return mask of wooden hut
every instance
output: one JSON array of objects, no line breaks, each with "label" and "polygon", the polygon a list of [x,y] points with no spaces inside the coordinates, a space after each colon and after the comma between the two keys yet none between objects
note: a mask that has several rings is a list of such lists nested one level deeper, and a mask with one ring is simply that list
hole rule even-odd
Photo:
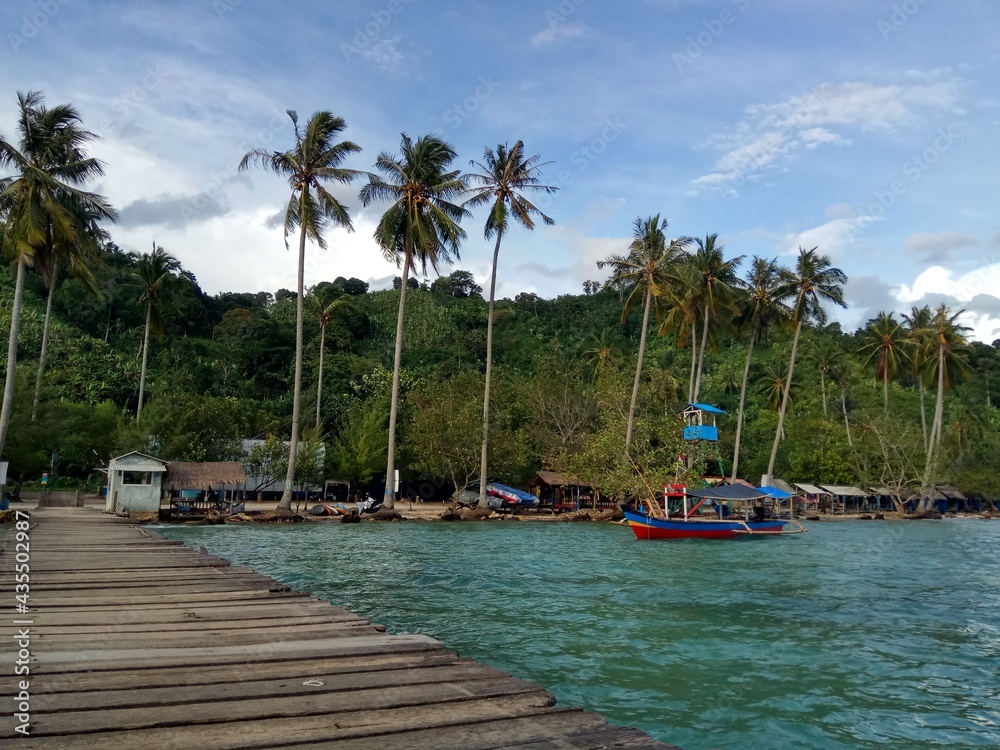
[{"label": "wooden hut", "polygon": [[166,463],[166,470],[163,480],[163,488],[169,496],[171,510],[180,510],[184,512],[224,508],[231,511],[236,510],[233,505],[237,489],[245,486],[247,476],[240,462],[186,462],[172,461]]},{"label": "wooden hut", "polygon": [[159,511],[163,477],[166,471],[167,462],[139,452],[133,452],[111,459],[107,471],[108,480],[105,510],[109,512],[128,514],[130,518],[144,520],[157,517]]},{"label": "wooden hut", "polygon": [[595,492],[588,486],[582,484],[578,477],[555,471],[542,470],[537,472],[529,484],[529,490],[537,495],[540,500],[540,508],[548,508],[554,512],[577,509],[581,507],[596,507],[596,500],[599,496],[599,492]]}]

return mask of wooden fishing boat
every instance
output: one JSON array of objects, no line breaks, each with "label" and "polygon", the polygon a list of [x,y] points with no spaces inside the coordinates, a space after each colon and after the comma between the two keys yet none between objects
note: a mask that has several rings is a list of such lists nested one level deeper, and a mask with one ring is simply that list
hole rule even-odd
[{"label": "wooden fishing boat", "polygon": [[[767,517],[769,510],[766,502],[772,495],[760,489],[735,484],[699,489],[689,489],[682,485],[671,485],[665,488],[663,507],[651,500],[645,501],[640,509],[623,511],[629,525],[638,540],[699,538],[708,539],[726,539],[761,536],[776,536],[803,532],[807,530],[794,520]],[[737,501],[742,504],[742,514],[734,512]]]}]

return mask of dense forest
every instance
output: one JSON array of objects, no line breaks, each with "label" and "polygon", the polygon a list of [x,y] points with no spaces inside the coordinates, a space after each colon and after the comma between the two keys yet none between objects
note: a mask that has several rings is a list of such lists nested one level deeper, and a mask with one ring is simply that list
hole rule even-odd
[{"label": "dense forest", "polygon": [[[771,260],[736,256],[715,237],[670,239],[659,216],[635,221],[632,242],[600,264],[581,292],[547,300],[528,292],[493,302],[469,272],[447,268],[463,237],[445,225],[432,225],[430,247],[409,244],[429,232],[390,223],[405,194],[391,182],[426,178],[443,205],[460,209],[447,219],[479,233],[460,201],[472,183],[448,166],[455,153],[431,136],[401,143],[401,157],[378,157],[386,182],[370,174],[361,198],[391,202],[375,239],[403,268],[393,290],[372,290],[359,278],[334,278],[302,288],[206,294],[166,247],[142,253],[123,252],[112,240],[114,209],[74,186],[101,172],[81,151],[88,138],[75,114],[21,99],[35,129],[50,128],[48,196],[32,207],[31,142],[5,141],[0,173],[3,267],[0,271],[0,332],[13,334],[16,363],[5,400],[6,440],[0,443],[13,482],[32,481],[53,470],[69,486],[97,480],[95,469],[116,454],[135,449],[173,460],[214,461],[242,459],[241,439],[258,438],[280,452],[296,419],[298,482],[317,483],[327,476],[359,481],[385,477],[391,415],[395,415],[395,463],[406,480],[447,480],[462,487],[480,478],[487,365],[490,371],[489,478],[524,484],[540,467],[571,472],[615,497],[638,494],[692,471],[700,458],[718,458],[727,472],[757,483],[765,475],[798,481],[916,488],[945,483],[995,498],[1000,492],[1000,430],[990,384],[1000,382],[1000,350],[965,338],[958,310],[924,308],[884,313],[851,333],[828,321],[828,310],[843,303],[844,277],[818,249],[802,250],[786,269]],[[692,400],[724,408],[718,444],[699,444],[683,464],[680,409]],[[539,188],[537,157],[525,157],[519,144],[488,151],[483,179],[515,169],[514,196]],[[326,226],[306,230],[310,210],[328,210],[294,187],[286,234],[304,249]],[[299,155],[317,138],[329,148],[344,125],[315,116],[295,138]],[[508,220],[486,235],[511,242],[534,225]],[[301,320],[301,403],[295,408],[297,320]],[[67,128],[76,128],[71,148],[58,145]],[[281,174],[283,153],[263,165]],[[325,466],[314,465],[318,444],[325,445]],[[39,225],[25,231],[25,216]]]}]

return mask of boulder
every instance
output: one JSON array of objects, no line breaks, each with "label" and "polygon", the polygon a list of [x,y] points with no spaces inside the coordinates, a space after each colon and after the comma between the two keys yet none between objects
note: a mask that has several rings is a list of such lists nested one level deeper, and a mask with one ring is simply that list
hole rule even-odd
[{"label": "boulder", "polygon": [[439,518],[443,521],[463,521],[464,518],[461,512],[454,506],[451,506],[445,509],[445,510]]},{"label": "boulder", "polygon": [[383,507],[371,514],[367,514],[367,518],[373,521],[379,521],[383,522],[388,521],[402,521],[404,518],[401,513],[393,508],[387,508]]},{"label": "boulder", "polygon": [[360,523],[361,519],[360,512],[355,508],[350,508],[344,515],[340,517],[340,523]]}]

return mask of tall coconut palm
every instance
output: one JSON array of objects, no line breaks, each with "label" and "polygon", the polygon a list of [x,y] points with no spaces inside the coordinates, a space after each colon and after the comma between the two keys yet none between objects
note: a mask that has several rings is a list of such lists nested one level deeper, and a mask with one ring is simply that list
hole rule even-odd
[{"label": "tall coconut palm", "polygon": [[737,325],[748,333],[748,347],[741,387],[736,430],[732,474],[732,479],[736,480],[739,463],[746,391],[754,347],[765,336],[768,329],[788,315],[789,309],[778,295],[781,268],[776,261],[755,257],[744,286],[744,292],[737,297]]},{"label": "tall coconut palm", "polygon": [[832,267],[829,257],[818,253],[818,247],[807,250],[800,247],[794,270],[782,270],[778,296],[792,301],[790,321],[795,324],[795,331],[787,376],[787,384],[784,392],[766,477],[766,484],[772,483],[778,447],[782,436],[798,347],[803,326],[806,320],[825,325],[827,317],[821,303],[825,301],[846,307],[843,296],[843,287],[848,278],[840,269]]},{"label": "tall coconut palm", "polygon": [[54,245],[43,249],[37,254],[35,266],[46,280],[48,286],[45,318],[42,331],[42,338],[31,415],[32,422],[36,419],[43,383],[54,294],[60,271],[64,264],[88,292],[99,297],[100,291],[92,270],[99,252],[99,242],[110,240],[110,234],[99,225],[100,217],[92,210],[76,201],[70,201],[69,209],[74,213],[81,228],[78,241],[72,246]]},{"label": "tall coconut palm", "polygon": [[867,363],[875,363],[876,379],[883,381],[884,411],[888,415],[888,381],[895,377],[904,356],[903,348],[904,334],[902,325],[897,321],[892,313],[879,312],[875,319],[870,320],[863,333],[862,353],[867,353]]},{"label": "tall coconut palm", "polygon": [[94,136],[79,126],[80,118],[72,106],[62,105],[47,110],[40,92],[18,93],[18,141],[17,146],[0,136],[0,169],[12,169],[14,174],[0,179],[0,215],[3,219],[2,231],[4,252],[15,265],[15,286],[3,401],[0,410],[0,454],[5,444],[13,402],[18,337],[26,268],[34,263],[37,253],[53,246],[72,246],[80,240],[81,226],[67,205],[74,202],[87,208],[103,219],[114,219],[115,213],[103,197],[79,188],[90,179],[103,173],[103,163],[86,156],[81,147]]},{"label": "tall coconut palm", "polygon": [[845,354],[829,339],[824,338],[815,342],[808,352],[808,359],[816,368],[820,375],[821,394],[824,417],[828,417],[827,379],[831,374],[837,363]]},{"label": "tall coconut palm", "polygon": [[841,361],[835,365],[830,374],[840,391],[840,397],[848,445],[853,446],[852,436],[846,401],[847,392],[851,384],[853,376],[851,368],[847,361]]},{"label": "tall coconut palm", "polygon": [[162,327],[159,316],[159,302],[163,293],[181,269],[181,265],[176,258],[154,243],[152,252],[138,255],[133,275],[139,290],[139,301],[145,305],[145,326],[142,351],[139,391],[136,413],[137,420],[141,413],[144,397],[146,375],[151,332],[155,331],[159,337]]},{"label": "tall coconut palm", "polygon": [[964,369],[967,344],[966,333],[972,329],[957,322],[959,318],[966,310],[953,311],[943,304],[935,310],[929,330],[934,356],[928,363],[929,370],[937,379],[937,397],[933,422],[929,438],[923,483],[925,490],[930,486],[933,476],[936,451],[940,444],[943,424],[943,411],[945,391],[957,376],[957,371]]},{"label": "tall coconut palm", "polygon": [[696,249],[686,260],[686,282],[691,285],[692,296],[697,300],[697,308],[702,320],[702,331],[692,401],[697,401],[699,397],[705,356],[708,344],[709,329],[712,321],[718,321],[726,311],[731,309],[735,296],[735,292],[743,283],[736,271],[744,256],[739,256],[726,260],[724,254],[724,246],[718,243],[718,234],[710,234],[703,239],[695,238]]},{"label": "tall coconut palm", "polygon": [[313,302],[315,313],[320,324],[320,344],[317,379],[316,410],[315,426],[321,425],[321,414],[324,356],[326,333],[327,327],[335,316],[352,308],[352,298],[347,295],[341,295],[324,305],[316,296],[309,297]]},{"label": "tall coconut palm", "polygon": [[925,305],[921,307],[913,306],[909,314],[903,314],[903,319],[906,330],[906,343],[910,349],[909,354],[913,377],[917,382],[920,400],[922,432],[925,452],[928,446],[928,435],[925,400],[926,382],[926,366],[928,359],[931,355],[932,341],[930,332],[933,319],[933,314],[929,306]]},{"label": "tall coconut palm", "polygon": [[374,236],[385,257],[403,268],[397,319],[387,458],[385,502],[389,508],[394,505],[395,440],[405,304],[410,270],[417,264],[426,275],[427,264],[436,270],[439,263],[459,257],[460,242],[467,236],[459,224],[470,212],[456,202],[467,191],[467,180],[459,171],[448,169],[457,155],[453,147],[431,134],[414,140],[402,133],[400,157],[382,151],[374,166],[385,178],[372,174],[359,193],[365,207],[374,201],[389,200],[392,204],[379,220]]},{"label": "tall coconut palm", "polygon": [[632,289],[624,304],[621,322],[625,322],[629,314],[638,304],[642,304],[643,315],[638,356],[626,428],[625,451],[629,451],[634,424],[635,409],[642,372],[650,313],[654,303],[665,300],[667,286],[671,283],[670,268],[684,252],[690,241],[687,237],[668,241],[665,234],[667,220],[655,215],[646,219],[636,218],[633,227],[633,236],[628,255],[616,254],[598,262],[598,268],[612,267],[612,281],[631,285]]},{"label": "tall coconut palm", "polygon": [[588,346],[582,352],[583,359],[593,368],[593,377],[595,381],[603,371],[612,366],[618,355],[620,342],[617,335],[617,331],[608,327],[604,327],[600,334],[592,334],[587,342]]},{"label": "tall coconut palm", "polygon": [[284,216],[284,236],[287,249],[289,236],[299,230],[296,309],[296,341],[294,371],[292,419],[288,463],[284,489],[277,511],[290,513],[300,427],[304,302],[304,273],[306,240],[310,239],[325,251],[327,244],[324,233],[331,224],[353,231],[348,209],[327,189],[330,184],[347,184],[362,173],[340,166],[346,157],[361,150],[354,142],[339,139],[346,128],[345,120],[326,111],[318,111],[311,116],[304,129],[300,128],[297,112],[286,110],[293,125],[295,144],[292,149],[284,152],[269,152],[258,147],[244,155],[239,166],[240,171],[257,166],[287,179],[292,191]]},{"label": "tall coconut palm", "polygon": [[550,226],[555,222],[527,199],[525,192],[537,191],[547,194],[555,193],[559,188],[539,184],[540,167],[544,166],[537,155],[525,157],[523,141],[518,140],[512,148],[499,143],[495,149],[485,148],[483,163],[471,162],[480,172],[468,175],[473,184],[472,195],[464,204],[472,207],[490,204],[484,232],[486,240],[496,237],[493,255],[488,313],[486,362],[480,482],[480,506],[485,508],[486,496],[491,375],[492,365],[493,318],[498,260],[502,239],[512,224],[518,224],[529,230],[535,229],[535,216]]}]

